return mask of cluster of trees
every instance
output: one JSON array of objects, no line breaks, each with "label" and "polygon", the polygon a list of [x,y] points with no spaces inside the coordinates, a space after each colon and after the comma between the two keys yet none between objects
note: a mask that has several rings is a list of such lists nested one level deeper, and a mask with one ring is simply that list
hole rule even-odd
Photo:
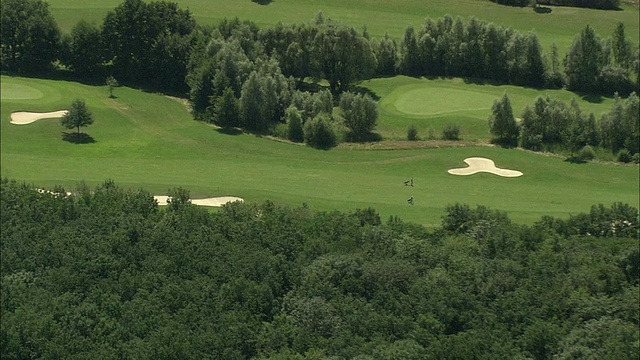
[{"label": "cluster of trees", "polygon": [[578,103],[572,98],[569,104],[557,99],[539,95],[531,106],[527,105],[522,112],[520,124],[516,121],[509,98],[505,92],[501,99],[495,101],[489,116],[489,128],[495,142],[512,146],[518,145],[526,149],[537,151],[554,151],[560,148],[569,151],[572,157],[579,152],[588,160],[593,157],[593,147],[598,146],[610,150],[621,162],[640,161],[640,99],[634,92],[627,99],[622,99],[616,94],[611,110],[603,115],[598,123],[593,113],[586,114],[580,110]]},{"label": "cluster of trees", "polygon": [[574,40],[564,60],[567,87],[572,90],[610,94],[617,92],[626,95],[636,89],[638,84],[634,84],[630,77],[632,73],[639,74],[639,59],[637,50],[634,58],[631,43],[626,37],[623,23],[618,23],[610,39],[601,40],[590,26],[586,26]]},{"label": "cluster of trees", "polygon": [[80,78],[89,80],[104,79],[108,73],[127,83],[150,87],[158,90],[183,93],[187,90],[185,82],[186,65],[189,58],[193,40],[192,35],[196,24],[189,11],[179,9],[176,3],[157,1],[147,3],[141,0],[127,0],[106,15],[101,26],[82,20],[75,25],[69,34],[61,33],[49,11],[47,3],[41,0],[2,0],[2,69],[26,73],[52,70],[55,61],[72,71]]},{"label": "cluster of trees", "polygon": [[373,208],[348,212],[314,212],[306,207],[290,208],[267,202],[261,205],[232,203],[213,213],[189,204],[189,192],[174,188],[167,209],[160,209],[148,191],[125,191],[108,181],[92,190],[82,185],[70,197],[59,187],[49,192],[4,179],[0,183],[1,236],[0,241],[1,357],[9,359],[43,358],[320,359],[494,359],[498,358],[555,359],[599,358],[638,359],[639,292],[638,210],[627,205],[595,206],[587,213],[560,220],[546,216],[532,226],[514,224],[500,211],[457,204],[447,207],[440,228],[430,230],[392,217],[384,224]]},{"label": "cluster of trees", "polygon": [[[365,44],[362,37],[353,29],[330,20],[325,20],[320,13],[311,24],[286,26],[279,24],[260,32],[252,22],[241,22],[237,19],[222,22],[218,27],[209,29],[201,35],[188,66],[187,81],[189,85],[193,112],[196,118],[225,127],[241,127],[250,131],[280,135],[273,127],[284,123],[287,128],[285,136],[296,142],[305,141],[315,147],[331,147],[340,138],[341,128],[346,128],[346,138],[356,140],[364,139],[374,130],[378,115],[375,104],[370,96],[356,95],[344,90],[357,79],[362,79],[364,66],[354,50],[354,44]],[[295,89],[308,77],[328,79],[330,91],[320,91],[313,94]],[[333,114],[333,94],[341,94],[339,102],[342,115]]]},{"label": "cluster of trees", "polygon": [[534,33],[524,34],[471,17],[467,22],[458,17],[454,19],[448,15],[437,20],[427,18],[425,22],[417,31],[411,25],[406,29],[400,49],[399,73],[415,76],[453,76],[489,79],[504,83],[511,83],[539,87],[545,85],[545,67],[540,43]]}]

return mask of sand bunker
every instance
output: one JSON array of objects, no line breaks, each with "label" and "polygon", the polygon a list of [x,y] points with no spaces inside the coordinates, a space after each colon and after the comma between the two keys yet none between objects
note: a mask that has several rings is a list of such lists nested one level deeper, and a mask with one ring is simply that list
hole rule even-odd
[{"label": "sand bunker", "polygon": [[[191,203],[200,206],[220,207],[225,204],[231,202],[239,201],[244,202],[242,198],[230,196],[225,196],[223,197],[218,197],[198,199],[191,199]],[[153,197],[158,203],[158,205],[168,205],[168,201],[169,197],[162,195],[157,195]],[[43,194],[45,193],[52,194],[56,194],[52,191],[38,188],[36,191]],[[66,192],[67,197],[68,196],[72,195],[72,192]]]},{"label": "sand bunker", "polygon": [[24,112],[15,112],[10,115],[10,123],[20,125],[29,124],[42,119],[56,118],[60,118],[64,116],[67,112],[67,110],[59,110],[61,111],[48,112],[44,113]]},{"label": "sand bunker", "polygon": [[[238,201],[243,202],[244,200],[242,198],[230,196],[225,196],[223,197],[218,197],[198,199],[191,199],[191,203],[196,205],[203,206],[219,207],[227,203],[232,202]],[[158,203],[158,205],[166,205],[168,204],[167,200],[170,198],[167,196],[154,196],[154,198]]]},{"label": "sand bunker", "polygon": [[447,172],[454,175],[471,175],[480,172],[485,172],[494,174],[499,176],[508,177],[518,177],[523,175],[523,173],[519,171],[497,168],[492,160],[486,158],[472,157],[464,160],[469,166],[466,168],[461,168],[451,169]]}]

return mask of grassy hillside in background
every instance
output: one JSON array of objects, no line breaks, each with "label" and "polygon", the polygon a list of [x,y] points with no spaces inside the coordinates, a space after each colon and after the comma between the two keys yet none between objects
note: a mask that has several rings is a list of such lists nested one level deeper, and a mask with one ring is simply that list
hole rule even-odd
[{"label": "grassy hillside in background", "polygon": [[[620,201],[638,206],[638,167],[606,164],[572,164],[560,159],[522,151],[485,147],[368,151],[343,148],[321,151],[302,146],[268,140],[251,135],[226,135],[207,125],[193,120],[183,103],[175,99],[124,87],[115,89],[116,100],[109,98],[107,86],[89,86],[71,82],[2,76],[1,145],[1,175],[45,187],[61,185],[72,191],[81,179],[91,186],[112,178],[121,186],[136,188],[142,187],[156,194],[165,194],[169,188],[180,186],[191,190],[192,197],[235,195],[250,201],[271,200],[275,202],[296,205],[304,203],[317,210],[349,209],[375,207],[385,219],[394,214],[406,220],[428,225],[439,224],[444,207],[453,203],[481,204],[508,212],[514,221],[530,223],[545,214],[565,217],[573,213],[588,211],[592,204]],[[61,139],[62,128],[57,119],[44,120],[28,125],[15,125],[8,123],[12,111],[52,111],[66,108],[76,96],[85,99],[95,118],[95,124],[84,129],[96,142],[88,144],[72,144]],[[487,173],[462,178],[447,174],[447,169],[465,166],[463,159],[474,156],[493,158],[498,167],[519,170],[525,174],[519,178],[501,178]],[[414,177],[415,187],[405,187],[403,181]],[[406,204],[407,197],[414,195],[415,206]],[[385,104],[386,98],[382,93],[381,103]]]},{"label": "grassy hillside in background", "polygon": [[[420,26],[426,17],[437,18],[447,14],[464,17],[472,16],[524,32],[534,30],[545,48],[555,42],[563,56],[573,39],[587,24],[591,25],[601,37],[609,37],[618,21],[626,25],[626,33],[636,45],[639,41],[639,14],[637,6],[623,5],[622,11],[610,11],[565,7],[551,7],[550,13],[537,13],[530,7],[523,8],[503,6],[484,0],[429,1],[417,0],[363,0],[355,1],[333,0],[278,0],[266,5],[260,5],[249,0],[230,1],[226,0],[179,0],[175,1],[183,8],[188,8],[200,24],[216,24],[225,18],[237,18],[252,20],[260,26],[271,26],[278,22],[289,23],[309,22],[321,10],[324,15],[361,29],[366,26],[371,36],[380,38],[387,32],[394,38],[400,39],[408,25]],[[121,0],[108,0],[97,2],[90,2],[78,0],[49,0],[52,13],[61,28],[67,32],[81,19],[100,24],[106,13],[121,3]]]}]

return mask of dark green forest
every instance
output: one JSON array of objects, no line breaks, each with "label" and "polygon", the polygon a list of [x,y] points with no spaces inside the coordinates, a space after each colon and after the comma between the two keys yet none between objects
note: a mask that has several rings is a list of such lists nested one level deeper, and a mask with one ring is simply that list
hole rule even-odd
[{"label": "dark green forest", "polygon": [[61,188],[45,191],[6,178],[0,182],[1,244],[1,359],[206,359],[637,359],[639,355],[639,291],[638,210],[625,204],[597,205],[565,220],[545,216],[531,226],[513,224],[502,211],[453,203],[447,208],[440,227],[432,230],[392,217],[384,220],[371,208],[345,212],[316,212],[304,205],[293,209],[268,202],[261,204],[230,203],[213,213],[190,204],[187,189],[169,190],[172,200],[166,208],[160,208],[146,190],[124,190],[109,180],[92,190],[82,185],[70,196]]}]

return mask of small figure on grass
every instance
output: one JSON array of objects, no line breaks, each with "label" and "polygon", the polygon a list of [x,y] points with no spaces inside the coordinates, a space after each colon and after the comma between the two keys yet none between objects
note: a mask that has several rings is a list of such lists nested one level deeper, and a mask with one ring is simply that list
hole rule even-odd
[{"label": "small figure on grass", "polygon": [[109,89],[109,93],[110,93],[109,97],[111,98],[115,98],[115,96],[113,94],[113,90],[114,88],[119,86],[119,84],[117,80],[112,76],[110,74],[110,76],[106,78],[106,85],[108,85]]},{"label": "small figure on grass", "polygon": [[411,205],[415,204],[414,203],[414,201],[413,196],[409,196],[411,197],[406,201]]},{"label": "small figure on grass", "polygon": [[404,182],[405,187],[406,186],[410,186],[412,187],[414,186],[413,181],[413,177],[411,177],[411,179]]}]

